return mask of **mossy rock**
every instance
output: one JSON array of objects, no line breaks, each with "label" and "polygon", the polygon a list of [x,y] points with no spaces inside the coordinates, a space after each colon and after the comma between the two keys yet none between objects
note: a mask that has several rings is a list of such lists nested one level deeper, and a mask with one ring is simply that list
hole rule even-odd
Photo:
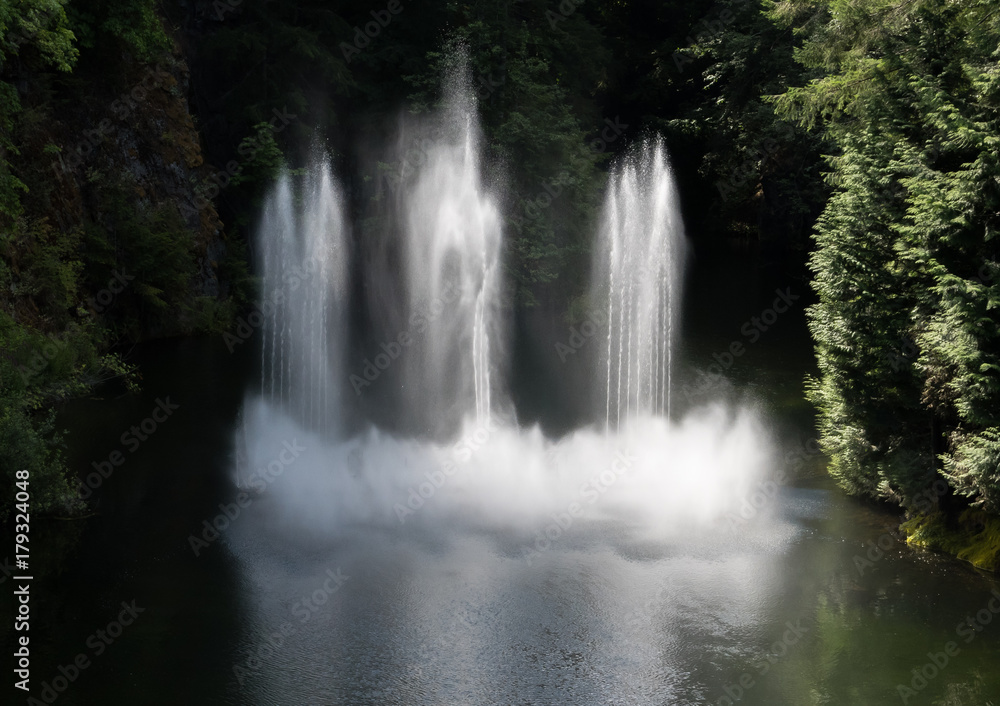
[{"label": "mossy rock", "polygon": [[906,534],[909,545],[948,553],[972,564],[978,568],[995,572],[1000,571],[1000,518],[979,510],[969,509],[960,514],[955,523],[949,523],[943,513],[939,512],[929,515],[918,515],[901,524],[901,528]]}]

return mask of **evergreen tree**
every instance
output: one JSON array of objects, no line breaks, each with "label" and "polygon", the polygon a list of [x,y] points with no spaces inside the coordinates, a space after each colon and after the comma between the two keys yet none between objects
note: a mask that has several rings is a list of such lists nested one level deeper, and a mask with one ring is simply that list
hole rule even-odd
[{"label": "evergreen tree", "polygon": [[821,376],[812,386],[812,397],[820,409],[823,446],[833,455],[833,472],[849,491],[909,503],[941,474],[967,503],[997,511],[1000,456],[1000,335],[997,324],[998,287],[996,234],[1000,217],[1000,112],[997,64],[1000,28],[996,11],[987,1],[960,5],[939,0],[825,0],[821,2],[779,2],[770,9],[773,19],[794,27],[805,38],[798,58],[818,75],[806,85],[790,89],[775,100],[780,114],[822,130],[838,149],[829,162],[834,192],[818,224],[813,265],[819,303],[809,311]]}]

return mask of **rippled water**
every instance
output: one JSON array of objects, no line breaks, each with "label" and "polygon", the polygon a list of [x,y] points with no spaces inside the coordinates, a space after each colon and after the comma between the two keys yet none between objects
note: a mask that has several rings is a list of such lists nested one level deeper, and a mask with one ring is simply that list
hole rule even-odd
[{"label": "rippled water", "polygon": [[[230,539],[241,574],[240,592],[246,619],[236,652],[260,659],[242,663],[247,670],[241,692],[252,703],[524,704],[723,704],[742,689],[742,704],[894,703],[897,685],[951,638],[963,611],[988,604],[990,582],[958,566],[913,554],[890,536],[884,518],[845,503],[828,489],[784,488],[776,499],[777,518],[664,541],[637,538],[627,522],[581,522],[528,564],[518,550],[531,536],[523,530],[439,533],[418,526],[405,533],[359,527],[333,541],[314,536],[290,540],[279,526],[268,526],[268,503]],[[984,631],[926,691],[951,703],[982,703],[1000,687],[994,669],[998,642]],[[868,539],[889,549],[869,565],[856,563]],[[315,613],[301,601],[315,598]]]}]

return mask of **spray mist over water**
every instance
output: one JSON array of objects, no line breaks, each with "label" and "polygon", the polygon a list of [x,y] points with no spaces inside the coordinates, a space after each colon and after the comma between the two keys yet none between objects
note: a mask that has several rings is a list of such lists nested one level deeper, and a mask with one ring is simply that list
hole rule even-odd
[{"label": "spray mist over water", "polygon": [[[270,197],[260,230],[265,282],[285,293],[269,318],[264,335],[262,395],[247,402],[241,431],[249,477],[267,497],[267,507],[286,526],[325,534],[373,523],[397,530],[418,524],[446,531],[471,526],[523,532],[577,509],[573,522],[616,520],[640,532],[670,533],[715,526],[726,512],[735,512],[773,462],[767,430],[755,411],[716,404],[694,410],[679,420],[670,420],[670,383],[684,238],[677,198],[662,144],[647,145],[613,174],[598,245],[596,296],[606,296],[609,315],[607,353],[593,385],[607,396],[602,430],[584,428],[556,442],[545,437],[538,428],[522,428],[500,412],[504,392],[495,371],[502,352],[500,258],[502,230],[498,212],[484,189],[475,106],[466,80],[453,80],[441,118],[445,129],[429,144],[425,160],[397,203],[403,285],[394,304],[419,321],[418,335],[401,359],[404,395],[412,410],[432,420],[458,418],[448,442],[392,436],[375,428],[348,440],[335,425],[339,381],[346,378],[340,362],[346,306],[344,218],[334,182],[326,165],[315,169],[297,207],[286,178]],[[298,287],[285,279],[291,264],[303,260],[321,263]],[[436,304],[439,315],[424,315],[422,308]]]},{"label": "spray mist over water", "polygon": [[377,525],[401,529],[417,526],[447,530],[465,527],[534,529],[578,505],[585,520],[619,520],[638,532],[672,533],[699,527],[718,527],[725,513],[738,513],[743,500],[752,495],[761,474],[775,461],[766,442],[767,432],[759,417],[749,410],[733,410],[719,404],[698,409],[676,424],[655,416],[638,416],[613,435],[587,427],[556,441],[547,439],[537,427],[521,429],[495,417],[487,424],[467,420],[456,441],[442,442],[394,437],[374,428],[356,438],[337,442],[302,428],[263,404],[249,409],[257,424],[266,423],[270,433],[252,438],[251,453],[262,459],[276,458],[284,443],[293,439],[306,451],[280,471],[266,492],[285,515],[285,523],[301,531],[332,533],[353,525]]}]

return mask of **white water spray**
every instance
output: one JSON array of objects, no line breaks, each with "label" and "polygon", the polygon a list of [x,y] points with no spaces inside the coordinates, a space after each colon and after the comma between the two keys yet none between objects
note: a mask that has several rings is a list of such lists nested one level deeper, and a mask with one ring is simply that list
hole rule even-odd
[{"label": "white water spray", "polygon": [[449,82],[439,138],[429,142],[412,186],[402,199],[406,277],[406,304],[410,320],[419,322],[415,343],[406,358],[405,391],[411,410],[434,419],[472,417],[480,424],[489,422],[495,399],[495,359],[499,336],[498,316],[501,227],[499,215],[481,180],[480,145],[475,103],[463,72],[459,71]]},{"label": "white water spray", "polygon": [[348,439],[336,421],[342,380],[348,379],[341,363],[347,304],[345,227],[338,192],[327,166],[314,167],[298,202],[286,177],[268,200],[261,226],[264,311],[261,398],[246,408],[242,435],[247,479],[263,492],[281,527],[324,533],[371,522],[402,530],[413,522],[447,531],[468,523],[522,532],[571,515],[574,523],[614,520],[642,532],[667,533],[719,526],[726,513],[735,513],[773,461],[766,429],[755,412],[714,404],[671,420],[670,392],[684,242],[677,197],[662,145],[648,145],[613,175],[597,248],[595,296],[605,296],[609,314],[606,352],[595,387],[606,395],[603,430],[581,429],[559,441],[547,440],[538,428],[524,429],[498,412],[504,391],[495,370],[505,342],[499,334],[501,222],[484,185],[474,102],[466,82],[456,80],[449,94],[441,134],[427,141],[426,152],[412,179],[400,182],[398,284],[386,270],[370,274],[379,291],[395,293],[377,305],[401,311],[401,319],[413,327],[406,352],[397,351],[404,398],[411,412],[434,426],[447,419],[448,440],[398,438],[374,428]]},{"label": "white water spray", "polygon": [[268,403],[283,410],[307,428],[328,433],[339,432],[339,416],[342,344],[344,333],[344,311],[347,295],[347,242],[341,196],[327,162],[321,162],[311,169],[300,194],[301,206],[297,206],[290,176],[283,175],[266,202],[260,227],[260,265],[263,277],[260,310],[252,316],[262,316],[262,370],[260,394]]},{"label": "white water spray", "polygon": [[605,423],[607,428],[616,429],[626,420],[645,413],[670,417],[672,377],[678,314],[681,297],[684,238],[678,195],[662,141],[643,143],[611,176],[596,250],[594,299],[607,301],[607,339],[602,364],[605,389]]}]

